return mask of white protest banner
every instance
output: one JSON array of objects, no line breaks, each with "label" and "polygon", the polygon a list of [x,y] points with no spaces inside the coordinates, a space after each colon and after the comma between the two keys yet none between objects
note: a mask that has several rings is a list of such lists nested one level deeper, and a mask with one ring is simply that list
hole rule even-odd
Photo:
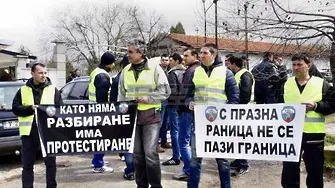
[{"label": "white protest banner", "polygon": [[300,104],[277,104],[255,105],[226,105],[195,105],[195,117],[196,153],[198,157],[211,158],[222,158],[243,159],[264,160],[287,161],[297,161],[299,160],[303,127],[305,115],[305,106]]}]

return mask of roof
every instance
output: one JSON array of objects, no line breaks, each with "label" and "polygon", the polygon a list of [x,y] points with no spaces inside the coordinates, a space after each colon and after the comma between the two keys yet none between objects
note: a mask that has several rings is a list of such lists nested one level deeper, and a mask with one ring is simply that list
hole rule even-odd
[{"label": "roof", "polygon": [[[309,46],[301,46],[286,44],[288,45],[282,44],[276,44],[268,42],[261,42],[249,41],[248,44],[249,52],[261,53],[266,52],[270,52],[284,54],[293,54],[299,52],[309,52],[316,53],[324,51],[323,49],[312,48]],[[195,48],[200,48],[205,42],[205,38],[202,36],[197,36],[178,34],[173,33],[168,35],[171,39],[179,42],[187,46]],[[234,52],[235,51],[245,51],[245,40],[238,40],[223,38],[218,38],[218,49],[221,50]],[[215,37],[207,37],[206,43],[215,43]]]},{"label": "roof", "polygon": [[35,56],[26,55],[21,53],[11,51],[5,50],[0,50],[0,54],[1,53],[14,56],[25,56],[30,59],[37,59],[37,57]]}]

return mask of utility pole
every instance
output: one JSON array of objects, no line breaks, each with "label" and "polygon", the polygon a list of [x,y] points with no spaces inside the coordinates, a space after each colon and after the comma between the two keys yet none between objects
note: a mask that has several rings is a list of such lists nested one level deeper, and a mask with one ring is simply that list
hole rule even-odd
[{"label": "utility pole", "polygon": [[[245,54],[247,59],[249,59],[248,56],[249,55],[248,52],[248,27],[247,18],[247,14],[249,2],[247,1],[246,3],[245,1],[244,8],[245,24]],[[248,61],[247,68],[249,71],[249,63]]]},{"label": "utility pole", "polygon": [[214,0],[213,2],[206,10],[205,3],[206,0],[202,0],[203,4],[204,16],[204,30],[205,40],[205,44],[207,41],[207,15],[206,17],[207,12],[211,7],[214,3],[215,2],[217,2],[217,0]]},{"label": "utility pole", "polygon": [[218,26],[217,11],[218,7],[217,6],[217,1],[219,0],[213,0],[213,2],[215,5],[215,44],[217,49],[219,50],[218,41]]}]

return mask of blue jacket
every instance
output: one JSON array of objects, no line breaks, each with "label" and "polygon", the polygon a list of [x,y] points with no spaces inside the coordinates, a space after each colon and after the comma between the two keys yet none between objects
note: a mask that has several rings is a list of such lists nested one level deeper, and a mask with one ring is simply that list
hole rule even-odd
[{"label": "blue jacket", "polygon": [[[226,77],[225,90],[227,96],[228,102],[228,104],[239,104],[239,89],[235,80],[234,75],[231,71],[227,69],[226,73]],[[188,91],[187,91],[185,99],[185,104],[188,108],[190,101],[194,101],[195,87],[194,83],[193,82],[194,72],[196,71],[193,71],[189,76],[187,81],[185,80],[189,85]],[[214,63],[209,67],[202,65],[201,66],[206,72],[209,76],[211,74],[213,69],[216,67],[220,66],[224,66],[220,58],[216,58]]]}]

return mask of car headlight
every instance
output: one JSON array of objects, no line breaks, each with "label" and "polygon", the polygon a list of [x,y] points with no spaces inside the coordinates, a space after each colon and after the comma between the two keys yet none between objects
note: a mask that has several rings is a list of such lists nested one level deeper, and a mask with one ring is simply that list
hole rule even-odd
[{"label": "car headlight", "polygon": [[0,124],[0,128],[3,128],[3,125],[1,121]]}]

